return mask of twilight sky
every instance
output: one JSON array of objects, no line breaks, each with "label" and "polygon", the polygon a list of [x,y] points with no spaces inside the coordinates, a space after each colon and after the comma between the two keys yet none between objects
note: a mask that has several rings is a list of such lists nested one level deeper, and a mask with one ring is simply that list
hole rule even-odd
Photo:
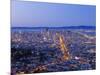
[{"label": "twilight sky", "polygon": [[54,27],[65,26],[69,26],[73,25],[71,26],[86,25],[84,26],[88,25],[95,26],[96,22],[96,6],[85,5],[81,5],[65,4],[49,3],[38,2],[26,1],[19,1],[13,0],[11,3],[11,26],[14,27],[40,27],[38,26],[47,27]]}]

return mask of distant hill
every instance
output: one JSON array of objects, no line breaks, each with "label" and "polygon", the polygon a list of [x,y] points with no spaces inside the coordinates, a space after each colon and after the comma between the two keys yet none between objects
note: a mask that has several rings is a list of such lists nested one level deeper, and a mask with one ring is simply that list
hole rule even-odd
[{"label": "distant hill", "polygon": [[94,26],[70,26],[68,27],[61,27],[63,28],[74,29],[96,29],[96,27]]},{"label": "distant hill", "polygon": [[51,29],[96,29],[96,27],[94,26],[64,26],[62,27],[12,27],[12,29],[46,29],[44,28]]}]

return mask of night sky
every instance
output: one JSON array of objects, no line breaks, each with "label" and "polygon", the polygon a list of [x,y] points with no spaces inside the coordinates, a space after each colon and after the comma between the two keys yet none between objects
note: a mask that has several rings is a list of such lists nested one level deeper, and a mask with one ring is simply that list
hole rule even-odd
[{"label": "night sky", "polygon": [[18,1],[14,0],[16,1],[11,1],[11,26],[14,27],[55,27],[70,26],[81,26],[81,25],[87,26],[91,25],[89,26],[95,26],[96,24],[96,6],[84,5],[80,5],[68,4],[64,4],[50,3],[40,2],[24,1]]}]

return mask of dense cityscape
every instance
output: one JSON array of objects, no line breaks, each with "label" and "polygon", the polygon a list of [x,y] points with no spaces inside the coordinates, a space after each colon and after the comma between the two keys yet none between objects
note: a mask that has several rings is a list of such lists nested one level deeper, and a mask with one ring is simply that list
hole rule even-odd
[{"label": "dense cityscape", "polygon": [[51,72],[68,71],[88,70],[92,70],[96,69],[96,36],[95,29],[62,29],[50,28],[26,29],[19,29],[15,28],[14,30],[12,27],[11,34],[11,69],[12,75],[16,74],[20,74],[37,73]]}]

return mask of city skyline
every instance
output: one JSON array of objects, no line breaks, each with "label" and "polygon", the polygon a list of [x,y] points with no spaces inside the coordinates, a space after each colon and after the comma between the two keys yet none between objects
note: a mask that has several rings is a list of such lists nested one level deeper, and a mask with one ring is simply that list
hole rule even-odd
[{"label": "city skyline", "polygon": [[96,24],[96,6],[84,5],[68,4],[62,4],[52,3],[40,2],[36,2],[20,1],[11,1],[11,26],[14,27],[56,27],[71,26],[90,26],[88,25],[93,26],[97,25]]}]

